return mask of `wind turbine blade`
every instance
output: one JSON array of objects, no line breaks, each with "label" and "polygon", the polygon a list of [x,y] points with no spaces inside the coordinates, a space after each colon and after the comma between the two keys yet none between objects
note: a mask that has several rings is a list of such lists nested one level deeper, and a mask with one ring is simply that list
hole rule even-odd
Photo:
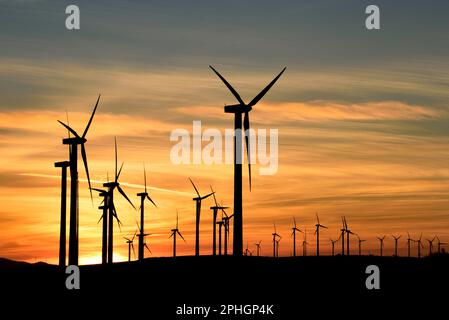
[{"label": "wind turbine blade", "polygon": [[211,193],[207,195],[199,198],[201,198],[201,200],[203,200],[209,197],[215,193]]},{"label": "wind turbine blade", "polygon": [[157,208],[157,206],[154,201],[150,198],[148,194],[146,195],[148,196],[146,196],[149,201]]},{"label": "wind turbine blade", "polygon": [[249,188],[251,192],[252,183],[251,174],[251,163],[250,152],[249,137],[250,131],[249,133],[250,128],[249,113],[247,112],[245,112],[243,124],[244,125],[245,137],[246,148],[247,154],[248,164],[249,184]]},{"label": "wind turbine blade", "polygon": [[210,184],[210,188],[214,199],[215,206],[218,207],[218,204],[216,200],[215,193],[211,185]]},{"label": "wind turbine blade", "polygon": [[92,122],[94,116],[97,109],[100,98],[101,95],[99,95],[96,102],[94,109],[88,123],[82,136],[82,138],[85,138],[86,135]]},{"label": "wind turbine blade", "polygon": [[180,232],[177,230],[176,233],[177,231],[178,235],[182,238],[185,243],[186,241]]},{"label": "wind turbine blade", "polygon": [[124,164],[124,162],[122,162],[122,163],[119,170],[117,175],[116,178],[116,182],[117,182],[119,178],[123,168]]},{"label": "wind turbine blade", "polygon": [[145,245],[144,245],[146,249],[150,252],[151,255],[152,253],[148,245],[145,243]]},{"label": "wind turbine blade", "polygon": [[174,231],[170,234],[169,239],[172,237],[173,237],[174,233]]},{"label": "wind turbine blade", "polygon": [[263,89],[248,105],[250,107],[254,106],[271,88],[279,78],[284,72],[286,69],[286,67],[284,67],[282,71]]},{"label": "wind turbine blade", "polygon": [[238,101],[240,104],[245,105],[245,104],[241,97],[240,96],[237,92],[225,78],[216,70],[211,66],[209,66],[214,72],[223,82],[232,93]]},{"label": "wind turbine blade", "polygon": [[127,196],[123,190],[120,186],[117,186],[117,188],[121,195],[131,204],[134,209],[136,209],[132,202],[130,200]]},{"label": "wind turbine blade", "polygon": [[81,152],[84,165],[88,182],[89,189],[92,202],[93,202],[93,199],[91,185],[89,173],[87,161],[87,156],[84,143],[83,145],[82,143],[81,148]]},{"label": "wind turbine blade", "polygon": [[134,250],[134,245],[132,242],[131,245],[133,253],[134,258],[136,258],[135,249]]},{"label": "wind turbine blade", "polygon": [[74,130],[70,127],[64,123],[59,120],[57,120],[57,121],[73,134],[78,138],[80,138],[78,134],[77,134],[75,130]]},{"label": "wind turbine blade", "polygon": [[198,190],[194,184],[190,177],[189,178],[189,179],[195,190],[199,198],[200,197],[201,199],[201,197]]},{"label": "wind turbine blade", "polygon": [[317,212],[316,211],[317,224],[320,225],[319,217]]}]

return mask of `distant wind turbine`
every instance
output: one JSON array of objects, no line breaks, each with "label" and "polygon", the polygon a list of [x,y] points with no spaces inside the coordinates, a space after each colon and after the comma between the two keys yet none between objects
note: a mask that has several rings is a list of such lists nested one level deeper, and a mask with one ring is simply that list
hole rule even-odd
[{"label": "distant wind turbine", "polygon": [[136,231],[131,239],[124,237],[125,240],[128,245],[128,260],[130,263],[131,259],[131,247],[135,258],[135,252],[133,242],[135,238],[137,231]]},{"label": "distant wind turbine", "polygon": [[280,239],[281,237],[277,232],[276,228],[276,224],[274,222],[274,233],[272,234],[273,236],[273,257],[276,257],[277,249],[277,240],[278,236]]},{"label": "distant wind turbine", "polygon": [[293,217],[293,221],[294,223],[292,228],[292,232],[291,236],[293,237],[293,256],[296,257],[296,232],[303,232],[298,228],[297,227],[295,217]]},{"label": "distant wind turbine", "polygon": [[213,194],[213,192],[208,194],[204,196],[201,196],[198,190],[192,180],[189,178],[190,181],[195,190],[195,191],[198,196],[198,197],[193,198],[193,202],[194,200],[196,204],[196,228],[195,249],[195,256],[199,256],[199,227],[200,222],[201,206],[201,201],[207,198]]},{"label": "distant wind turbine", "polygon": [[380,242],[380,254],[381,258],[383,256],[383,252],[384,242],[383,242],[385,238],[385,236],[384,236],[381,238],[377,237],[377,238]]},{"label": "distant wind turbine", "polygon": [[315,226],[316,227],[314,235],[315,233],[316,235],[316,243],[317,247],[316,248],[316,255],[319,256],[319,231],[320,227],[322,228],[326,228],[327,230],[327,227],[323,225],[321,225],[319,220],[318,213],[316,213],[317,222]]},{"label": "distant wind turbine", "polygon": [[393,238],[395,243],[394,256],[397,257],[398,257],[398,241],[401,237],[401,235],[397,236],[397,237],[393,235],[392,236]]},{"label": "distant wind turbine", "polygon": [[212,251],[214,256],[216,255],[216,232],[217,218],[218,210],[221,210],[228,209],[228,207],[224,207],[219,205],[217,202],[215,195],[215,193],[212,187],[213,186],[210,186],[211,192],[213,196],[214,202],[215,205],[209,208],[212,210],[213,214],[213,247]]},{"label": "distant wind turbine", "polygon": [[171,229],[171,234],[169,238],[173,237],[173,257],[176,257],[176,238],[178,234],[181,238],[182,238],[184,242],[186,242],[184,238],[180,232],[178,226],[178,212],[177,210],[176,219],[176,227],[173,229]]},{"label": "distant wind turbine", "polygon": [[431,256],[433,252],[432,253],[433,249],[433,243],[436,238],[435,236],[432,240],[428,239],[425,240],[428,241],[429,245],[429,256]]}]

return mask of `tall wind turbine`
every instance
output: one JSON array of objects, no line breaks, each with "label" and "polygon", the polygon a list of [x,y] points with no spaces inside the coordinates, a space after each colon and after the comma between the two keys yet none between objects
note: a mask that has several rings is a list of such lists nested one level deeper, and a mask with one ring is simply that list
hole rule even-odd
[{"label": "tall wind turbine", "polygon": [[216,253],[216,232],[217,218],[218,210],[223,210],[228,208],[229,207],[224,207],[219,205],[217,202],[215,195],[215,193],[212,187],[213,186],[210,186],[211,192],[212,193],[215,205],[209,208],[212,210],[213,214],[213,254],[215,257]]},{"label": "tall wind turbine", "polygon": [[241,153],[242,147],[242,116],[244,113],[243,126],[245,133],[246,149],[248,161],[249,179],[249,187],[251,192],[251,165],[249,139],[250,122],[249,117],[249,113],[252,109],[272,87],[286,69],[285,67],[249,104],[246,104],[237,92],[226,79],[211,66],[210,67],[214,72],[223,82],[237,100],[239,104],[224,106],[224,113],[234,113],[234,134],[234,194],[234,231],[233,254],[238,256],[242,256],[243,244],[242,191],[242,166],[243,158]]},{"label": "tall wind turbine", "polygon": [[380,254],[381,258],[383,256],[383,252],[384,242],[383,242],[385,238],[385,236],[384,236],[381,238],[377,237],[377,238],[380,242]]},{"label": "tall wind turbine", "polygon": [[441,242],[438,236],[436,237],[438,242],[437,241],[437,246],[438,254],[442,253],[441,252],[441,246],[446,244],[448,243]]},{"label": "tall wind turbine", "polygon": [[70,165],[70,161],[63,161],[61,162],[57,162],[53,165],[62,169],[61,176],[61,201],[60,224],[60,234],[59,255],[59,266],[64,267],[66,262],[66,230],[67,198],[67,169]]},{"label": "tall wind turbine", "polygon": [[198,197],[193,198],[193,202],[194,200],[196,204],[196,229],[195,250],[195,256],[199,256],[199,227],[200,222],[201,206],[201,201],[207,198],[213,194],[213,192],[208,194],[204,196],[201,196],[198,190],[192,180],[189,178],[190,181],[195,190],[195,191],[198,196]]},{"label": "tall wind turbine", "polygon": [[433,243],[436,238],[435,236],[432,240],[428,239],[425,240],[428,241],[429,245],[429,256],[433,255],[432,254],[433,248]]},{"label": "tall wind turbine", "polygon": [[394,252],[395,252],[394,256],[397,257],[398,257],[398,241],[401,237],[401,235],[397,236],[397,237],[393,235],[392,236],[393,238],[395,243],[395,247]]},{"label": "tall wind turbine", "polygon": [[319,229],[321,228],[319,227],[328,229],[327,228],[326,226],[320,224],[319,218],[317,213],[316,212],[317,224],[314,226],[316,227],[314,235],[315,233],[316,235],[316,244],[317,246],[316,251],[316,255],[319,256]]},{"label": "tall wind turbine", "polygon": [[225,223],[222,216],[222,220],[217,222],[217,224],[219,227],[219,232],[218,230],[219,236],[218,252],[221,257],[222,253],[222,229]]},{"label": "tall wind turbine", "polygon": [[291,236],[293,236],[293,256],[296,257],[296,232],[303,232],[298,228],[297,227],[295,217],[293,217],[293,220],[294,224],[292,228],[292,232]]},{"label": "tall wind turbine", "polygon": [[137,231],[136,231],[131,239],[124,237],[125,240],[128,245],[128,262],[132,261],[131,260],[131,247],[135,258],[135,252],[133,242],[135,238]]},{"label": "tall wind turbine", "polygon": [[[109,192],[105,190],[94,188],[92,188],[92,190],[97,191],[99,194],[103,199],[101,205],[97,208],[101,210],[102,210],[102,214],[98,222],[102,220],[103,220],[102,231],[102,264],[106,264],[107,262],[107,257],[108,235],[108,198]],[[116,217],[117,221],[119,222],[117,215]]]},{"label": "tall wind turbine", "polygon": [[92,197],[91,186],[86,153],[85,144],[87,141],[86,137],[99,103],[100,95],[99,95],[91,116],[83,133],[81,136],[73,129],[69,125],[57,120],[62,125],[74,135],[74,137],[70,137],[63,139],[63,144],[69,145],[70,169],[70,181],[71,185],[70,198],[70,211],[69,234],[69,257],[68,261],[69,265],[78,265],[78,258],[79,252],[78,241],[79,237],[78,233],[79,225],[78,185],[78,145],[81,145],[81,153],[86,173],[90,192]]},{"label": "tall wind turbine", "polygon": [[345,233],[347,234],[346,241],[347,245],[346,246],[347,256],[351,255],[350,254],[350,234],[354,234],[350,229],[349,231],[347,224],[346,218],[345,216],[343,217]]},{"label": "tall wind turbine", "polygon": [[279,257],[279,244],[282,238],[280,236],[279,238],[275,240],[276,244],[276,257]]},{"label": "tall wind turbine", "polygon": [[342,228],[340,229],[341,233],[340,237],[342,241],[341,246],[341,255],[344,256],[345,254],[345,234],[346,230],[345,223],[343,216],[342,217]]},{"label": "tall wind turbine", "polygon": [[356,233],[356,235],[358,239],[358,252],[359,256],[361,256],[362,248],[362,243],[366,241],[367,240],[361,239],[360,238]]},{"label": "tall wind turbine", "polygon": [[262,241],[257,242],[259,243],[255,243],[256,247],[256,253],[259,258],[260,255],[261,247],[261,243]]},{"label": "tall wind turbine", "polygon": [[157,206],[153,200],[150,197],[147,190],[147,182],[145,164],[144,165],[144,192],[138,193],[137,194],[138,197],[140,197],[140,225],[141,231],[138,236],[138,260],[141,261],[144,259],[144,241],[143,237],[144,231],[144,214],[145,200],[146,200],[150,201],[157,209]]},{"label": "tall wind turbine", "polygon": [[119,179],[121,173],[123,168],[123,162],[119,170],[117,166],[118,165],[118,161],[117,142],[115,138],[115,178],[113,182],[108,182],[103,184],[104,187],[108,188],[108,205],[109,215],[108,220],[109,226],[108,239],[108,263],[113,263],[113,220],[114,216],[119,222],[114,203],[114,191],[117,189],[122,196],[129,202],[134,209],[136,209],[134,205],[120,186]]},{"label": "tall wind turbine", "polygon": [[178,234],[181,238],[182,238],[184,242],[186,242],[184,238],[180,232],[178,226],[178,212],[177,210],[176,221],[176,228],[172,229],[171,230],[171,234],[169,238],[173,237],[173,257],[176,257],[176,238]]},{"label": "tall wind turbine", "polygon": [[277,232],[275,222],[274,224],[274,233],[272,234],[273,236],[273,257],[276,257],[277,247],[277,237],[281,238],[281,237]]}]

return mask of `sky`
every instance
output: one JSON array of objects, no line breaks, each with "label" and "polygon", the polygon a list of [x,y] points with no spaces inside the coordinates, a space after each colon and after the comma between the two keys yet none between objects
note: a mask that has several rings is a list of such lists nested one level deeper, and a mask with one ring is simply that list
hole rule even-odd
[{"label": "sky", "polygon": [[[178,242],[178,255],[194,254],[195,193],[188,179],[193,179],[201,193],[207,193],[212,185],[221,204],[233,207],[233,170],[231,164],[173,164],[169,154],[175,142],[170,141],[170,133],[177,128],[192,131],[192,121],[201,120],[203,129],[229,130],[234,125],[231,115],[223,113],[223,105],[236,103],[235,99],[208,67],[214,65],[248,102],[286,66],[286,71],[271,90],[251,112],[251,126],[255,129],[277,129],[279,133],[278,170],[274,176],[259,175],[260,163],[254,164],[252,189],[250,193],[246,168],[243,172],[244,242],[255,252],[255,242],[262,240],[262,254],[271,255],[273,222],[281,236],[280,255],[292,255],[291,227],[294,216],[301,230],[307,230],[308,253],[313,255],[315,246],[314,228],[316,212],[327,229],[320,231],[321,253],[330,254],[330,238],[338,239],[342,215],[346,216],[350,229],[364,239],[364,253],[378,254],[380,244],[376,238],[386,235],[384,254],[393,254],[393,235],[401,235],[399,254],[405,254],[407,230],[413,238],[433,238],[436,234],[443,242],[449,242],[449,105],[449,41],[448,1],[376,1],[381,13],[381,30],[369,31],[365,28],[365,8],[371,1],[183,1],[86,1],[0,0],[0,152],[0,256],[18,260],[57,262],[59,237],[60,172],[53,163],[67,159],[67,148],[60,143],[67,133],[56,121],[65,119],[68,111],[70,125],[79,132],[83,131],[99,92],[102,99],[87,138],[89,168],[94,186],[98,187],[114,172],[114,136],[118,141],[120,161],[125,161],[121,183],[133,202],[138,203],[137,193],[143,191],[143,162],[147,168],[150,193],[159,208],[146,206],[146,231],[152,233],[148,240],[153,256],[171,256],[173,242],[168,238],[179,210],[179,227],[187,242]],[[84,170],[80,165],[80,263],[100,262],[101,248],[100,198],[90,199]],[[115,230],[115,261],[126,259],[128,247],[123,238],[135,234],[138,213],[119,196],[116,205],[123,227]],[[203,204],[201,220],[201,253],[211,254],[213,200],[209,198]],[[70,31],[65,28],[65,7],[77,3],[81,13],[81,30]],[[356,252],[356,242],[353,238],[351,248]]]}]

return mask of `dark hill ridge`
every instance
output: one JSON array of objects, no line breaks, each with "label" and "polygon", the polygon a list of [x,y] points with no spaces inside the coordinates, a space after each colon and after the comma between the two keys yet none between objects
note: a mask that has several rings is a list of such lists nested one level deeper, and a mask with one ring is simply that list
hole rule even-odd
[{"label": "dark hill ridge", "polygon": [[[62,298],[65,302],[74,300],[89,304],[95,301],[119,301],[130,293],[134,301],[142,301],[150,310],[173,313],[177,306],[185,304],[193,305],[248,304],[274,304],[279,315],[293,314],[299,304],[315,305],[319,301],[336,305],[350,301],[361,301],[367,304],[382,302],[381,307],[397,299],[418,296],[422,298],[429,292],[447,292],[449,285],[449,255],[419,259],[369,256],[331,257],[283,257],[279,258],[259,257],[214,257],[210,256],[166,258],[149,258],[141,262],[129,262],[116,263],[112,266],[92,265],[81,267],[81,291],[68,291],[65,287],[65,273],[58,266],[44,264],[40,265],[23,263],[4,259],[0,259],[0,269],[2,288],[14,296],[18,294],[22,297],[29,295],[39,299],[57,299]],[[365,270],[368,265],[377,265],[380,269],[380,290],[367,290],[365,286],[366,277]]]}]

